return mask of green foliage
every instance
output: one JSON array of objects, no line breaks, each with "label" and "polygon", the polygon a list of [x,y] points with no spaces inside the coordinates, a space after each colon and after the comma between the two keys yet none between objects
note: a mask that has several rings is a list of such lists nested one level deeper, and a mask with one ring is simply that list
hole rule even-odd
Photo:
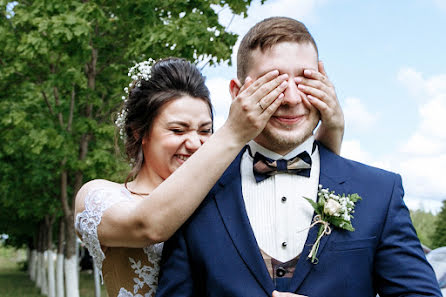
[{"label": "green foliage", "polygon": [[432,247],[435,248],[446,246],[446,200],[443,200],[443,205],[441,210],[437,217],[437,219],[435,223],[435,229],[432,235],[431,234],[432,243]]},{"label": "green foliage", "polygon": [[422,244],[432,249],[433,248],[432,237],[434,233],[435,229],[435,225],[437,221],[438,216],[436,216],[430,212],[427,212],[423,210],[417,210],[413,211],[410,211],[412,222],[416,230],[419,239]]},{"label": "green foliage", "polygon": [[[123,88],[128,84],[127,70],[136,62],[149,58],[157,59],[169,56],[177,56],[205,64],[211,64],[229,61],[237,36],[233,33],[226,31],[214,9],[220,7],[245,16],[251,0],[222,0],[200,1],[193,0],[93,1],[56,0],[18,1],[12,11],[5,9],[9,1],[0,0],[0,128],[0,209],[0,230],[21,234],[17,229],[32,229],[45,215],[62,216],[61,200],[68,196],[67,206],[71,207],[80,176],[81,182],[96,178],[104,178],[121,182],[128,168],[122,158],[115,154],[114,137],[115,132],[112,115],[122,103]],[[62,173],[67,174],[67,188],[63,187]],[[20,225],[19,221],[29,222],[27,227]]]}]

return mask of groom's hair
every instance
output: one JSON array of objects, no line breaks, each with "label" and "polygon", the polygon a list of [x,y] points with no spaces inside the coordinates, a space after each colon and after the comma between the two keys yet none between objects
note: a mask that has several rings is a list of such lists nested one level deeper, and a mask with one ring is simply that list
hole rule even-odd
[{"label": "groom's hair", "polygon": [[313,45],[317,54],[318,52],[317,46],[313,38],[304,24],[296,20],[285,17],[272,17],[263,20],[250,29],[242,40],[237,53],[237,77],[243,84],[249,70],[249,66],[253,64],[256,61],[251,61],[251,52],[259,48],[262,53],[266,50],[279,43],[284,42],[309,43]]}]

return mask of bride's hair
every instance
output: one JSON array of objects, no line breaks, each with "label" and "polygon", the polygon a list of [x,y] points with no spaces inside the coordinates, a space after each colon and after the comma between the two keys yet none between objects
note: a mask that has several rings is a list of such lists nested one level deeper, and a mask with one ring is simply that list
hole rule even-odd
[{"label": "bride's hair", "polygon": [[150,73],[133,82],[131,88],[128,92],[128,97],[125,101],[124,106],[123,133],[125,145],[125,152],[132,165],[132,169],[127,178],[126,182],[135,177],[138,173],[144,163],[144,158],[142,150],[142,142],[143,138],[148,136],[152,125],[162,106],[171,101],[187,95],[188,96],[203,99],[208,105],[213,120],[213,108],[210,99],[210,93],[205,84],[205,78],[195,65],[186,60],[178,58],[168,58],[156,62],[150,69]]}]

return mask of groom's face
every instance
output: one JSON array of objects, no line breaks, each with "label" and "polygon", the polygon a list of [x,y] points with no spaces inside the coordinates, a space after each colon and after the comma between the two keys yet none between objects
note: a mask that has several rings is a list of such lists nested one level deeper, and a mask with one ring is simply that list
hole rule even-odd
[{"label": "groom's face", "polygon": [[277,153],[284,155],[292,150],[308,138],[313,132],[320,118],[317,110],[309,104],[304,93],[298,89],[294,79],[297,77],[302,76],[305,69],[310,69],[314,71],[318,71],[318,63],[317,52],[311,43],[281,42],[268,49],[263,52],[259,49],[252,51],[250,58],[252,62],[247,74],[249,76],[255,80],[271,70],[277,69],[281,74],[289,74],[288,88],[284,91],[284,99],[281,105],[273,115],[260,135],[254,140],[259,144]]}]

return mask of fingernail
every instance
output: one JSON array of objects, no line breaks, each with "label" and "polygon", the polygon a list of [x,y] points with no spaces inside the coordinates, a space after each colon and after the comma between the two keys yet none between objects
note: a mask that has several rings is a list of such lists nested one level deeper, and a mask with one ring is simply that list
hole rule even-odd
[{"label": "fingernail", "polygon": [[272,74],[277,75],[279,74],[279,71],[278,70],[274,70],[273,69]]},{"label": "fingernail", "polygon": [[298,88],[301,89],[305,89],[306,87],[302,84],[298,84]]},{"label": "fingernail", "polygon": [[283,79],[288,79],[288,74],[284,74],[280,75],[280,78]]},{"label": "fingernail", "polygon": [[307,95],[307,98],[311,100],[316,100],[314,99],[316,98],[311,95]]},{"label": "fingernail", "polygon": [[310,75],[312,74],[311,70],[306,69],[305,71],[304,69],[304,74],[309,76]]},{"label": "fingernail", "polygon": [[296,83],[301,83],[303,80],[303,78],[301,77],[296,77],[295,80]]},{"label": "fingernail", "polygon": [[278,97],[278,99],[282,99],[284,96],[284,95],[282,92]]},{"label": "fingernail", "polygon": [[251,77],[249,76],[247,76],[245,80],[245,83],[251,81]]},{"label": "fingernail", "polygon": [[288,83],[286,80],[282,82],[280,86],[281,87],[285,87],[289,84]]}]

